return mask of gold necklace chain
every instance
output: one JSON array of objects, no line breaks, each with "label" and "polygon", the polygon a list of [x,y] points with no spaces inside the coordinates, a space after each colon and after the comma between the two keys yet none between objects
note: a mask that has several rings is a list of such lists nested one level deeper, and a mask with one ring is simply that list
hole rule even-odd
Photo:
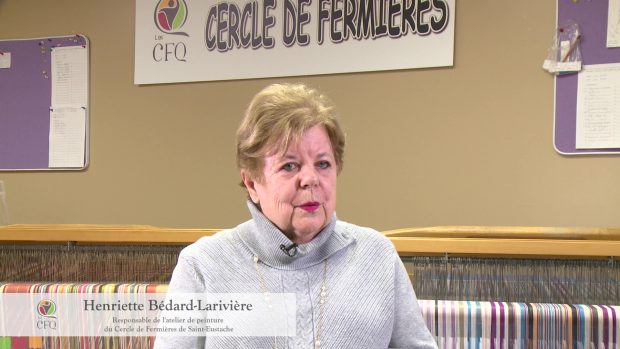
[{"label": "gold necklace chain", "polygon": [[[322,284],[320,289],[319,300],[319,316],[318,318],[316,335],[314,343],[314,349],[320,349],[321,345],[321,334],[323,326],[324,308],[327,298],[326,276],[327,272],[327,259],[325,259],[323,265],[323,275]],[[263,274],[259,266],[259,259],[256,255],[253,258],[255,269],[257,273],[259,280],[260,287],[264,297],[265,301],[270,309],[271,307],[271,294],[267,288],[264,279]],[[273,349],[278,349],[276,336],[274,338]]]}]

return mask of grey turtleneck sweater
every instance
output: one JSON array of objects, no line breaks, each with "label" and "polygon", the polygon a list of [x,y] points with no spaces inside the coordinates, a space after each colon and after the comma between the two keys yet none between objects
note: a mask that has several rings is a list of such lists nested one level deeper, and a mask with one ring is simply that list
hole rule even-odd
[{"label": "grey turtleneck sweater", "polygon": [[[261,293],[261,286],[254,265],[254,257],[258,257],[266,288],[271,292],[294,293],[297,299],[297,335],[293,337],[277,337],[277,348],[314,349],[319,313],[319,296],[324,277],[325,259],[327,268],[325,283],[328,291],[321,331],[321,348],[330,349],[438,348],[424,322],[412,287],[403,265],[391,242],[377,231],[333,219],[313,240],[298,247],[298,253],[291,258],[280,249],[281,244],[288,246],[293,243],[252,204],[247,202],[253,219],[229,230],[224,230],[210,237],[204,237],[182,251],[169,285],[169,293]],[[257,337],[156,337],[155,349],[224,348],[272,348],[275,338]]]}]

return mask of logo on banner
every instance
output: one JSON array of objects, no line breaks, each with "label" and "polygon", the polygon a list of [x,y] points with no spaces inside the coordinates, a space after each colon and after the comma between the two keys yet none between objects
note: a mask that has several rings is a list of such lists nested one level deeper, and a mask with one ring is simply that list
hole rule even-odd
[{"label": "logo on banner", "polygon": [[55,302],[48,299],[44,299],[39,301],[37,305],[37,313],[43,318],[36,322],[37,328],[41,330],[55,330],[57,326],[56,319],[57,306]]},{"label": "logo on banner", "polygon": [[[186,22],[188,15],[188,9],[185,0],[159,0],[155,10],[155,24],[160,31],[167,34],[180,35],[190,37],[186,32],[179,31]],[[164,35],[156,35],[155,38],[156,43],[153,47],[152,57],[155,62],[186,62],[187,48],[186,44],[182,41],[174,40],[168,41]]]},{"label": "logo on banner", "polygon": [[185,0],[160,0],[156,6],[154,18],[158,29],[167,34],[190,36],[186,32],[179,31],[185,23],[188,15],[188,9]]},{"label": "logo on banner", "polygon": [[37,310],[39,314],[40,315],[47,318],[56,318],[55,314],[56,312],[56,305],[54,301],[45,299],[39,302],[37,306]]}]

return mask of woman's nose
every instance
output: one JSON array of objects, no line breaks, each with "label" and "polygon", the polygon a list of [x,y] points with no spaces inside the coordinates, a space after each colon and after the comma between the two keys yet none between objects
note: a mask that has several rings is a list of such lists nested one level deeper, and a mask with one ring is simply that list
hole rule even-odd
[{"label": "woman's nose", "polygon": [[318,183],[318,174],[317,172],[314,168],[306,166],[302,170],[300,174],[300,186],[303,188],[313,187],[317,185]]}]

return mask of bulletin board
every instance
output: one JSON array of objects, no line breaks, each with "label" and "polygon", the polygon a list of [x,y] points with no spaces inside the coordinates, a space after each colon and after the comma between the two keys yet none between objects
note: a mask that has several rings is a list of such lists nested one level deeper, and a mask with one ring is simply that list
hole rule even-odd
[{"label": "bulletin board", "polygon": [[88,167],[89,92],[89,41],[83,34],[66,36],[10,40],[0,40],[0,171],[41,170],[80,170]]},{"label": "bulletin board", "polygon": [[[609,0],[588,1],[584,0],[573,1],[569,0],[557,0],[557,22],[559,26],[571,19],[577,23],[581,32],[580,46],[582,61],[584,65],[615,63],[620,63],[620,48],[607,48],[607,28]],[[588,149],[577,149],[576,145],[578,74],[556,76],[555,81],[554,147],[558,152],[566,155],[595,154],[620,154],[620,148]]]}]

